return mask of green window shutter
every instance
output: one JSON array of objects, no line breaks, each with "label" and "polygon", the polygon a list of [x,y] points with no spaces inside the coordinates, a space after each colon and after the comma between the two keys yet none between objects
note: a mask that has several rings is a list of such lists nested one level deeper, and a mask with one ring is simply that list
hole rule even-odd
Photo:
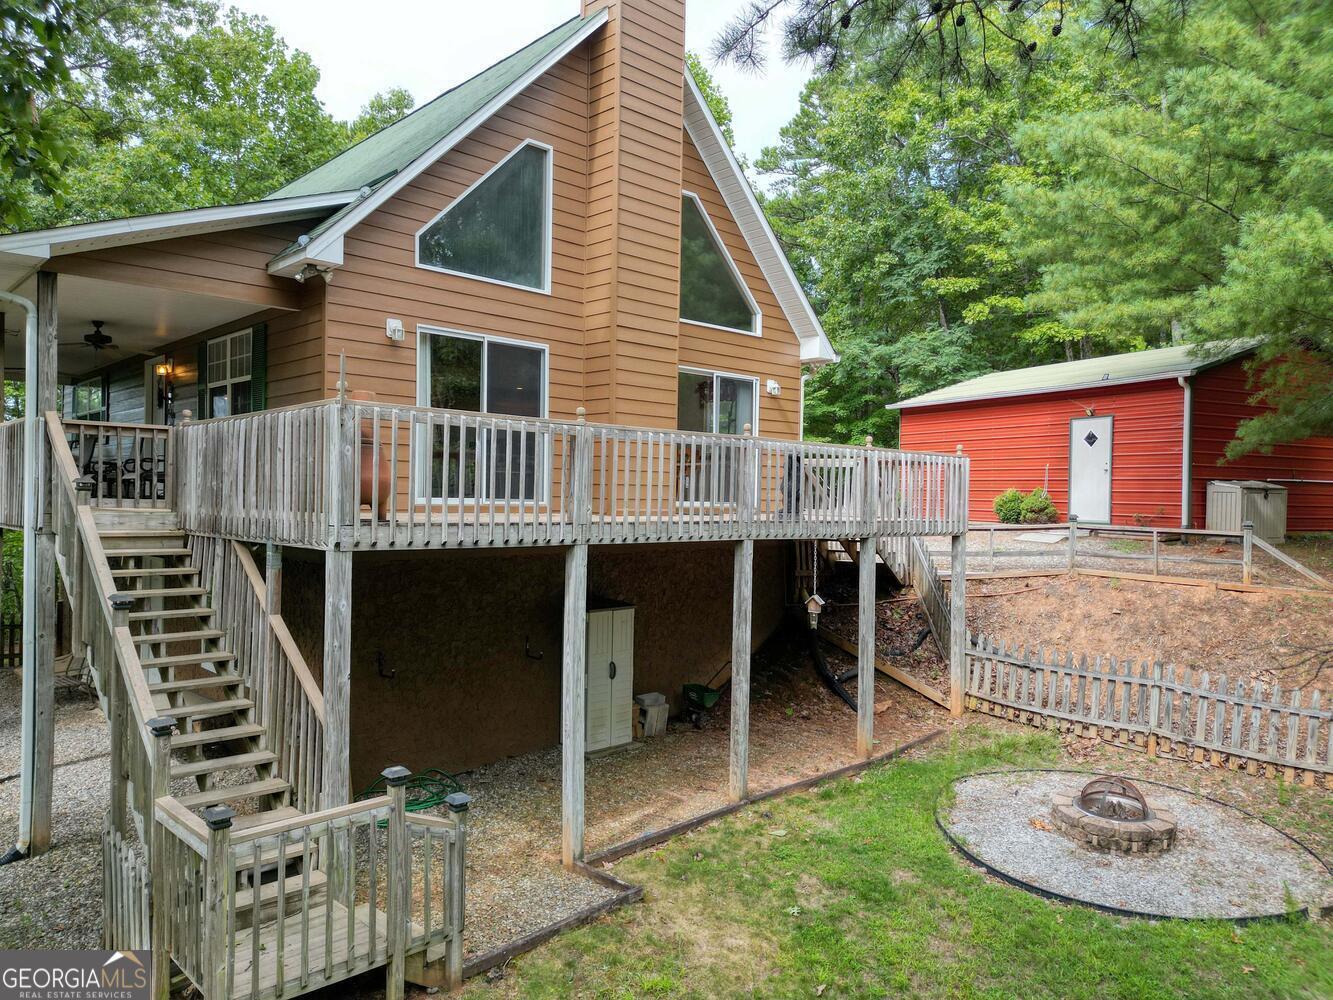
[{"label": "green window shutter", "polygon": [[267,324],[261,323],[253,326],[251,338],[251,405],[253,412],[267,409]]},{"label": "green window shutter", "polygon": [[195,419],[206,419],[210,416],[209,407],[207,378],[208,366],[208,341],[201,341],[197,346],[197,408],[195,414]]}]

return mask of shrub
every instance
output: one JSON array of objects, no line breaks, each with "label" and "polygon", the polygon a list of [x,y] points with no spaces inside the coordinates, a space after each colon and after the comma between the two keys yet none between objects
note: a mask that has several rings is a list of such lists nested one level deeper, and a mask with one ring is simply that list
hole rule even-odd
[{"label": "shrub", "polygon": [[1024,524],[1038,524],[1055,522],[1058,518],[1056,507],[1049,495],[1045,490],[1039,488],[1034,490],[1021,500],[1021,519]]},{"label": "shrub", "polygon": [[998,520],[1002,523],[1016,524],[1021,522],[1024,495],[1017,488],[1009,488],[997,496],[993,502],[993,509]]}]

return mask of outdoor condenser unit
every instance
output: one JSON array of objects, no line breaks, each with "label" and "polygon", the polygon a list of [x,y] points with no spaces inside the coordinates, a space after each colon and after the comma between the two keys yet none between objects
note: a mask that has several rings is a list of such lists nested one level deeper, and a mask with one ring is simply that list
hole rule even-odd
[{"label": "outdoor condenser unit", "polygon": [[1273,483],[1258,481],[1209,481],[1206,490],[1206,529],[1239,533],[1245,520],[1253,523],[1255,536],[1273,544],[1284,543],[1287,519],[1287,488]]}]

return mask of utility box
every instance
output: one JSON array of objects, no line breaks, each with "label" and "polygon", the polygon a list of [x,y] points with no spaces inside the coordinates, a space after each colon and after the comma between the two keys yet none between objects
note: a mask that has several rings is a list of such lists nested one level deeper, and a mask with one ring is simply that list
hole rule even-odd
[{"label": "utility box", "polygon": [[634,607],[590,598],[587,620],[586,673],[586,751],[592,752],[632,742],[636,707],[633,701],[634,653]]},{"label": "utility box", "polygon": [[1262,481],[1209,481],[1206,490],[1206,529],[1239,533],[1245,521],[1253,523],[1255,536],[1273,544],[1284,543],[1287,519],[1287,490],[1284,486]]}]

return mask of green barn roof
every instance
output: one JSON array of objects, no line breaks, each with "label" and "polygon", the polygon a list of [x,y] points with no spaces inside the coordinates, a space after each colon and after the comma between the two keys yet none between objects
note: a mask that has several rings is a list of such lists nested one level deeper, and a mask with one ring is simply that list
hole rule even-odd
[{"label": "green barn roof", "polygon": [[268,196],[272,199],[372,188],[407,166],[520,79],[593,20],[604,15],[599,11],[584,17],[574,17],[533,42],[368,137]]},{"label": "green barn roof", "polygon": [[1207,345],[1182,345],[992,373],[962,382],[896,403],[887,404],[887,409],[901,409],[1050,392],[1189,375],[1248,353],[1254,349],[1255,341],[1245,340]]}]

